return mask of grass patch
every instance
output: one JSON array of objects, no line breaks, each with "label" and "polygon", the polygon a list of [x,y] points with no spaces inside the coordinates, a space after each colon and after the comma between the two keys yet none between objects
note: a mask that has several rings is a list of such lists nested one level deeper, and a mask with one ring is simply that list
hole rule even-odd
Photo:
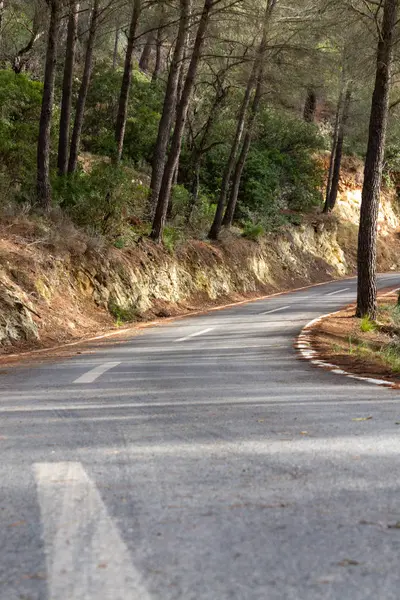
[{"label": "grass patch", "polygon": [[122,326],[123,324],[139,320],[140,314],[136,306],[132,306],[127,308],[124,308],[111,301],[108,306],[108,310],[114,317],[116,321],[116,326]]},{"label": "grass patch", "polygon": [[371,320],[368,316],[365,316],[361,318],[360,325],[360,330],[364,333],[373,332],[377,330],[377,326],[375,322]]}]

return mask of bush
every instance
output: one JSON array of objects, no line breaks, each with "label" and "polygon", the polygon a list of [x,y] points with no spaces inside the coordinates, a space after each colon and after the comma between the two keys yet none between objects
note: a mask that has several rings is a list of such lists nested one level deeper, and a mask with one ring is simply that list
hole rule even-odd
[{"label": "bush", "polygon": [[177,246],[184,241],[185,237],[182,230],[176,227],[166,226],[163,233],[163,241],[164,245],[170,253],[173,253]]},{"label": "bush", "polygon": [[[239,196],[239,200],[235,218],[241,220],[250,220],[261,223],[266,230],[274,229],[289,221],[283,212],[288,210],[305,212],[322,203],[321,191],[323,180],[322,168],[316,157],[317,151],[324,147],[324,139],[317,127],[280,111],[268,109],[261,114],[259,123],[243,174]],[[225,144],[213,148],[206,156],[201,175],[202,184],[208,194],[215,194],[221,186],[221,177],[226,164],[229,146]]]},{"label": "bush", "polygon": [[253,241],[257,241],[265,234],[265,230],[263,226],[259,223],[255,224],[251,222],[247,222],[244,226],[242,236]]},{"label": "bush", "polygon": [[[114,126],[118,107],[118,97],[123,71],[111,69],[107,64],[99,63],[94,73],[87,100],[83,133],[83,142],[86,149],[94,153],[108,156],[112,156],[115,152]],[[134,69],[132,76],[132,84],[129,99],[128,111],[124,144],[124,157],[139,164],[143,161],[149,161],[157,137],[158,127],[162,105],[162,96],[160,88],[152,84],[148,77],[139,71]]]},{"label": "bush", "polygon": [[365,316],[361,318],[360,325],[360,330],[365,333],[368,332],[372,332],[376,330],[376,324],[367,316]]},{"label": "bush", "polygon": [[12,196],[24,199],[31,200],[31,194],[35,184],[36,168],[36,148],[43,87],[41,83],[31,80],[24,74],[17,74],[8,70],[0,70],[0,169],[2,180],[2,196],[7,191],[7,201]]},{"label": "bush", "polygon": [[91,232],[96,232],[119,238],[126,227],[133,223],[140,223],[145,214],[147,203],[148,189],[136,176],[134,170],[124,167],[118,167],[104,162],[100,162],[94,165],[89,174],[79,171],[65,179],[57,178],[54,184],[54,195],[76,224]]}]

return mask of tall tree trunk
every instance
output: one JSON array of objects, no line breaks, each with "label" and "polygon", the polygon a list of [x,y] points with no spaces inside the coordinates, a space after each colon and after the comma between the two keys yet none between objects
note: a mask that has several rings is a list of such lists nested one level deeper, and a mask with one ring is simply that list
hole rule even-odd
[{"label": "tall tree trunk", "polygon": [[164,100],[163,110],[159,125],[158,133],[152,161],[152,175],[150,188],[151,192],[149,200],[150,213],[154,210],[158,202],[162,179],[165,165],[168,143],[170,136],[172,123],[174,116],[180,65],[183,57],[185,45],[186,33],[189,21],[190,11],[190,0],[180,0],[180,5],[181,9],[179,27],[174,52],[170,68]]},{"label": "tall tree trunk", "polygon": [[115,34],[114,44],[113,55],[113,70],[115,70],[117,66],[118,59],[118,55],[119,39],[120,29],[119,24],[117,24]]},{"label": "tall tree trunk", "polygon": [[76,171],[82,129],[87,95],[90,83],[92,72],[94,48],[97,29],[99,10],[99,0],[94,0],[86,52],[84,68],[81,84],[79,91],[76,109],[73,131],[71,141],[70,153],[68,167],[68,173],[72,173]]},{"label": "tall tree trunk", "polygon": [[267,44],[268,23],[272,12],[276,4],[276,0],[268,0],[265,15],[262,39],[258,48],[246,89],[240,110],[235,135],[226,167],[223,176],[221,189],[213,222],[209,232],[208,237],[213,240],[217,240],[221,229],[225,206],[229,190],[232,174],[234,170],[238,151],[241,143],[245,127],[247,111],[251,100],[251,95],[257,80],[257,76],[260,64],[263,60]]},{"label": "tall tree trunk", "polygon": [[237,162],[233,178],[231,192],[224,216],[222,223],[223,226],[230,227],[232,224],[237,202],[244,167],[247,159],[251,144],[253,130],[257,115],[259,113],[261,101],[262,93],[263,76],[264,72],[263,63],[261,63],[257,80],[257,86],[251,109],[251,113],[248,120],[247,129],[240,155]]},{"label": "tall tree trunk", "polygon": [[331,152],[330,156],[329,167],[325,196],[325,202],[323,212],[326,213],[329,211],[329,200],[331,191],[333,175],[337,145],[338,140],[341,117],[342,113],[343,101],[344,86],[343,81],[341,83],[337,105],[333,135],[332,140]]},{"label": "tall tree trunk", "polygon": [[133,55],[137,29],[141,10],[141,0],[134,0],[133,8],[129,32],[127,48],[125,58],[124,69],[120,92],[118,109],[115,134],[116,146],[116,152],[115,161],[119,162],[122,156],[127,116],[128,108],[130,86],[132,79],[132,73]]},{"label": "tall tree trunk", "polygon": [[315,91],[311,88],[307,89],[307,94],[304,108],[303,117],[306,122],[313,123],[315,119],[315,115],[317,106],[317,97]]},{"label": "tall tree trunk", "polygon": [[51,0],[50,4],[51,14],[48,35],[45,65],[44,83],[39,129],[37,149],[37,199],[40,206],[47,211],[51,208],[50,165],[50,145],[51,123],[54,99],[54,91],[58,36],[60,27],[62,6],[60,0]]},{"label": "tall tree trunk", "polygon": [[251,95],[256,81],[257,67],[257,61],[254,61],[253,67],[247,83],[245,94],[240,108],[235,135],[231,148],[230,153],[224,172],[215,215],[208,237],[217,241],[221,229],[224,210],[231,180],[232,174],[234,170],[237,153],[239,149],[245,126],[247,110],[251,100]]},{"label": "tall tree trunk", "polygon": [[161,242],[171,191],[173,177],[180,153],[183,134],[192,91],[202,50],[209,21],[210,15],[214,0],[205,0],[202,13],[198,27],[191,60],[188,69],[181,99],[178,105],[177,114],[174,131],[171,143],[171,147],[165,167],[158,201],[152,227],[151,237],[157,244]]},{"label": "tall tree trunk", "polygon": [[344,137],[349,114],[352,92],[349,86],[346,91],[340,123],[337,141],[332,177],[331,187],[328,202],[328,211],[332,211],[336,204],[339,186],[341,166],[343,147]]},{"label": "tall tree trunk", "polygon": [[60,120],[60,125],[58,151],[58,172],[61,177],[67,173],[68,165],[69,141],[71,117],[73,78],[77,35],[79,4],[78,0],[72,0],[70,4],[70,11],[68,25],[65,59],[63,81]]},{"label": "tall tree trunk", "polygon": [[356,315],[360,317],[367,316],[375,321],[377,312],[376,263],[376,249],[377,225],[387,125],[393,56],[394,33],[397,19],[398,5],[398,0],[384,0],[383,18],[377,52],[376,77],[372,100],[367,151],[365,163],[358,243],[358,290]]},{"label": "tall tree trunk", "polygon": [[155,63],[152,76],[152,81],[153,83],[157,81],[159,77],[161,71],[162,57],[162,36],[163,14],[162,14],[157,32],[156,39],[155,47],[156,51],[156,56]]},{"label": "tall tree trunk", "polygon": [[223,81],[219,81],[220,88],[217,91],[215,99],[212,105],[198,144],[194,141],[194,147],[190,161],[191,166],[190,171],[191,180],[190,193],[190,201],[187,213],[186,222],[190,223],[191,217],[198,200],[200,185],[200,173],[202,161],[204,155],[210,147],[207,148],[206,145],[210,132],[213,126],[218,113],[218,109],[223,103],[227,95],[227,91],[223,89]]},{"label": "tall tree trunk", "polygon": [[152,51],[153,39],[153,32],[151,32],[147,35],[145,44],[140,58],[139,65],[140,70],[147,73],[149,69],[149,64]]}]

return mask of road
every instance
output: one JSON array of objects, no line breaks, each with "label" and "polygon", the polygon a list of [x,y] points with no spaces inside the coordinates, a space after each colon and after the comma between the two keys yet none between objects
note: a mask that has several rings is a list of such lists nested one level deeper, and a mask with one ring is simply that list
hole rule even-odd
[{"label": "road", "polygon": [[[293,348],[293,340],[306,322],[351,302],[355,298],[356,281],[344,280],[147,329],[133,338],[62,360],[1,370],[0,379],[0,516],[0,600],[380,600],[400,599],[400,529],[394,526],[400,519],[400,393],[339,376],[299,360]],[[400,285],[400,275],[380,275],[379,286]]]}]

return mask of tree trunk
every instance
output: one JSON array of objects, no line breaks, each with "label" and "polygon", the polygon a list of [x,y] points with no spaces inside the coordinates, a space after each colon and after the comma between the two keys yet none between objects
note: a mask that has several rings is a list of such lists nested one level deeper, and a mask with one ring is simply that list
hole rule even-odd
[{"label": "tree trunk", "polygon": [[146,42],[143,48],[139,63],[139,67],[141,71],[147,73],[149,69],[149,64],[151,56],[152,51],[153,39],[153,34],[151,31],[146,38]]},{"label": "tree trunk", "polygon": [[[41,11],[41,7],[39,3],[36,3],[33,19],[30,38],[27,44],[19,50],[12,60],[12,68],[15,73],[21,73],[28,62],[30,53],[36,43],[44,33],[43,26],[43,15]],[[53,0],[49,0],[48,4],[51,6]],[[2,3],[2,14],[4,11],[4,3]]]},{"label": "tree trunk", "polygon": [[333,210],[336,204],[339,186],[342,156],[344,137],[349,114],[352,92],[350,87],[347,88],[343,105],[343,110],[340,123],[336,148],[334,162],[330,192],[328,202],[328,210],[329,212]]},{"label": "tree trunk", "polygon": [[329,164],[329,168],[325,196],[325,202],[323,212],[328,214],[329,208],[329,199],[331,190],[336,152],[337,144],[338,140],[340,123],[342,111],[343,99],[344,86],[342,81],[340,89],[336,112],[331,151]]},{"label": "tree trunk", "polygon": [[367,151],[365,163],[358,244],[358,290],[356,315],[360,317],[367,316],[372,320],[376,319],[377,312],[376,263],[376,250],[377,224],[387,124],[391,81],[391,68],[393,60],[393,40],[397,17],[398,5],[398,0],[384,0],[383,18],[377,52],[376,77],[372,100]]},{"label": "tree trunk", "polygon": [[116,26],[116,27],[114,43],[113,58],[113,70],[115,70],[117,66],[118,56],[119,39],[120,29],[119,25]]},{"label": "tree trunk", "polygon": [[222,224],[223,215],[232,175],[234,169],[237,154],[242,138],[245,126],[246,116],[249,104],[251,99],[251,95],[256,79],[257,65],[255,61],[248,81],[244,97],[240,108],[235,135],[231,148],[230,154],[224,172],[215,215],[208,237],[214,240],[218,239]]},{"label": "tree trunk", "polygon": [[159,126],[156,144],[153,155],[152,165],[151,192],[149,201],[150,213],[157,206],[165,164],[167,150],[176,103],[177,89],[180,65],[182,60],[185,46],[186,32],[189,21],[190,11],[190,0],[180,0],[181,12],[178,33],[168,78],[164,101],[163,110]]},{"label": "tree trunk", "polygon": [[68,173],[72,173],[76,171],[82,129],[87,95],[90,83],[92,71],[94,47],[95,42],[99,10],[99,0],[94,0],[85,59],[84,69],[81,84],[79,91],[76,109],[73,132],[72,135],[68,168]]},{"label": "tree trunk", "polygon": [[223,226],[230,227],[232,224],[235,211],[243,172],[250,148],[251,144],[253,130],[256,118],[260,108],[262,93],[263,76],[264,72],[263,64],[261,63],[257,80],[257,85],[255,94],[247,127],[247,129],[242,148],[239,158],[237,162],[232,183],[232,187],[231,192],[222,223]]},{"label": "tree trunk", "polygon": [[276,4],[276,0],[268,0],[265,15],[262,39],[258,48],[241,106],[235,135],[226,167],[223,176],[221,188],[214,218],[208,237],[213,240],[217,240],[220,233],[226,201],[228,194],[232,175],[235,165],[237,155],[243,135],[246,120],[246,116],[251,99],[252,92],[257,80],[257,75],[260,64],[263,60],[267,45],[267,41],[268,23],[272,12]]},{"label": "tree trunk", "polygon": [[180,153],[183,133],[186,121],[187,113],[198,66],[200,60],[206,32],[208,26],[210,15],[214,0],[205,0],[202,13],[198,27],[191,60],[189,65],[181,99],[178,105],[177,112],[177,116],[168,159],[165,167],[159,196],[152,228],[151,237],[157,243],[161,242],[171,190],[174,171],[176,167]]},{"label": "tree trunk", "polygon": [[61,19],[61,4],[60,0],[51,0],[50,4],[51,14],[48,35],[45,65],[44,83],[39,129],[37,151],[37,199],[39,204],[44,210],[48,211],[51,206],[51,192],[49,171],[50,169],[50,145],[51,123],[54,99],[54,91],[57,51],[57,45]]},{"label": "tree trunk", "polygon": [[317,106],[317,99],[316,92],[311,88],[307,90],[307,95],[305,104],[304,108],[303,117],[306,122],[313,123],[315,119],[315,115]]},{"label": "tree trunk", "polygon": [[159,25],[157,30],[156,41],[156,57],[155,64],[152,76],[152,81],[153,83],[157,81],[161,72],[162,56],[162,36],[164,21],[164,5],[162,5],[161,10],[159,21]]},{"label": "tree trunk", "polygon": [[58,172],[61,177],[67,173],[71,116],[72,99],[73,77],[77,36],[78,17],[79,7],[78,0],[71,0],[67,36],[63,81],[60,120],[60,125],[58,151]]},{"label": "tree trunk", "polygon": [[132,79],[132,73],[133,55],[137,29],[141,10],[141,0],[134,0],[133,8],[129,32],[128,41],[125,59],[123,77],[120,92],[115,134],[116,144],[117,146],[115,160],[117,163],[121,160],[123,149],[127,116],[128,108],[130,86]]}]

